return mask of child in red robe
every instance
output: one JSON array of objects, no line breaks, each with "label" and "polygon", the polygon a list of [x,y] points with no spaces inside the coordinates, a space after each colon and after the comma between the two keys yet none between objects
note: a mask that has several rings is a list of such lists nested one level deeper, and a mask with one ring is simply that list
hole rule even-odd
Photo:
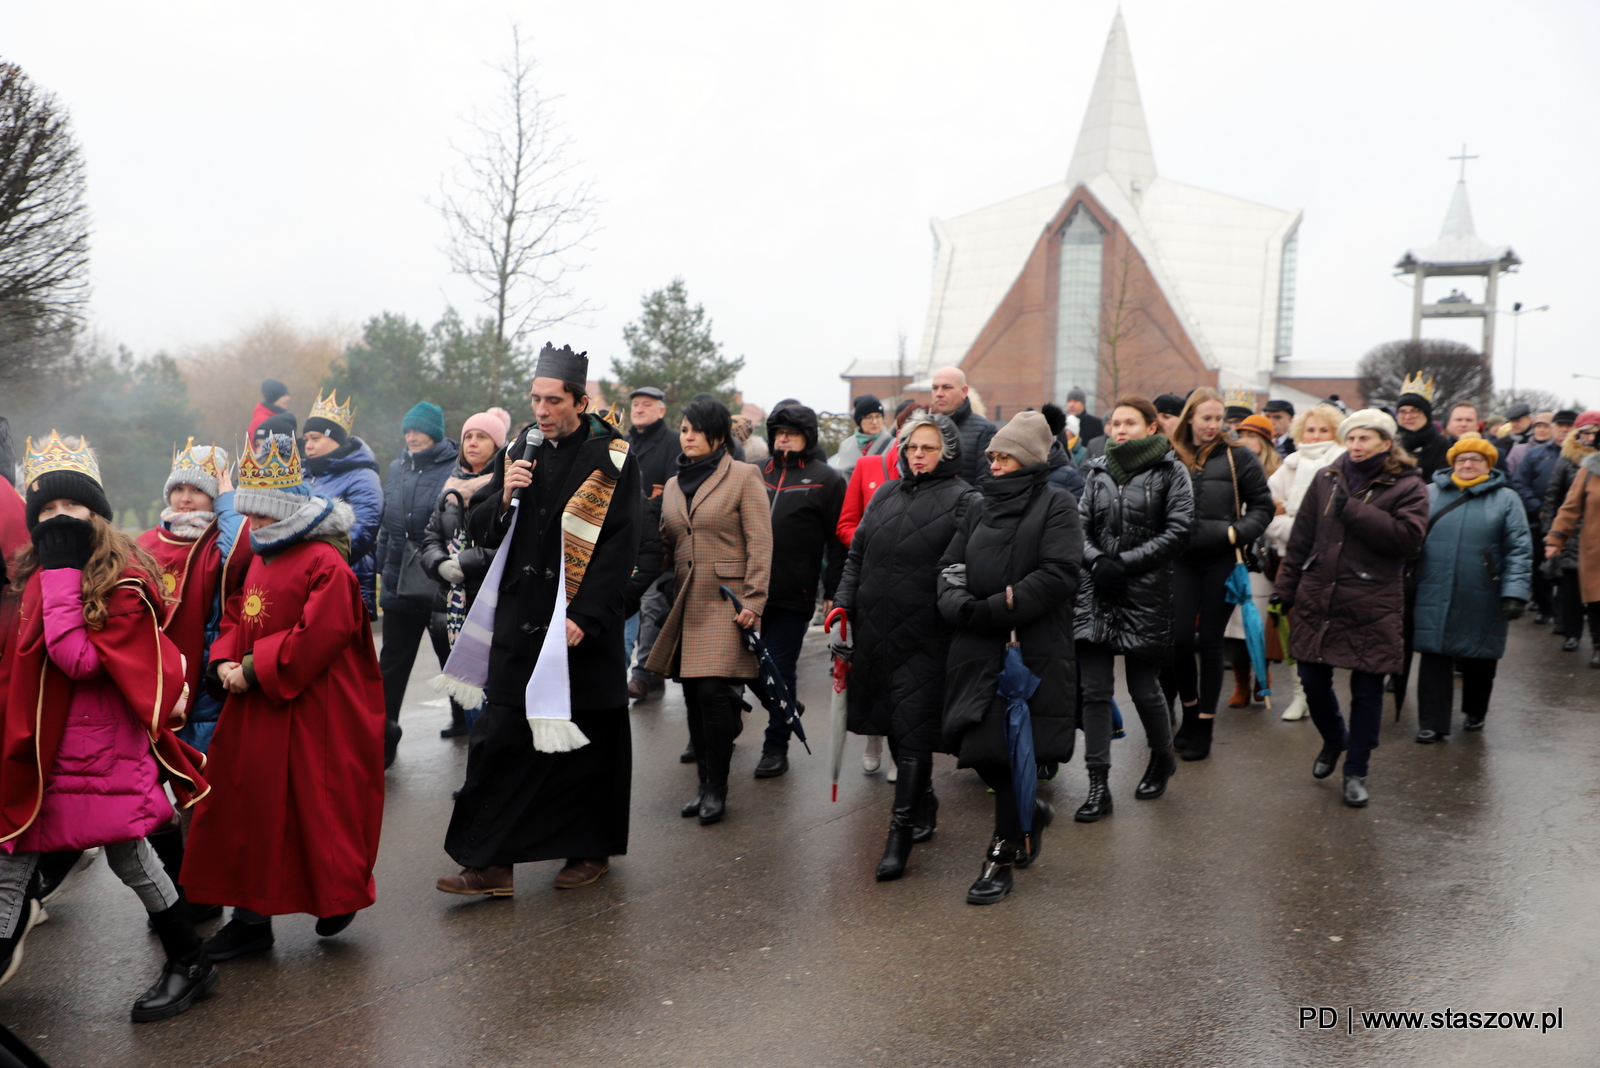
[{"label": "child in red robe", "polygon": [[187,703],[182,656],[157,625],[164,598],[155,561],[109,524],[112,513],[87,445],[68,446],[54,432],[41,450],[28,439],[25,470],[26,520],[32,542],[8,562],[12,597],[21,596],[0,674],[0,984],[16,973],[28,928],[39,919],[39,854],[102,847],[113,871],[140,896],[168,957],[160,979],[133,1004],[134,1022],[175,1016],[216,987],[219,975],[206,957],[181,897],[145,838],[174,817],[163,783],[163,772],[182,805],[204,795],[203,757],[175,736]]},{"label": "child in red robe", "polygon": [[373,869],[379,841],[384,793],[383,748],[385,720],[382,681],[358,581],[345,560],[353,514],[346,503],[312,495],[302,484],[299,459],[290,438],[277,437],[261,460],[249,455],[241,463],[234,507],[249,519],[252,560],[240,595],[229,601],[221,633],[211,647],[208,679],[228,694],[208,752],[211,793],[197,806],[186,848],[181,882],[195,900],[235,906],[229,922],[205,946],[216,961],[273,946],[272,915],[310,913],[324,938],[338,933],[375,900]]}]

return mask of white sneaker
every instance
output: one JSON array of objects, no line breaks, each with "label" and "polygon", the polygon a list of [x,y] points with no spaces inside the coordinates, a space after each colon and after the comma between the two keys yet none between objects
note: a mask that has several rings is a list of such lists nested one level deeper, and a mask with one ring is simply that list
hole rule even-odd
[{"label": "white sneaker", "polygon": [[39,922],[43,910],[36,899],[29,897],[23,901],[24,915],[18,919],[18,928],[12,939],[6,940],[11,942],[9,957],[0,958],[0,987],[12,978],[20,966],[23,956],[23,944],[29,930]]},{"label": "white sneaker", "polygon": [[872,736],[867,737],[866,746],[862,758],[864,773],[871,774],[879,770],[882,763],[881,757],[883,745],[883,736]]}]

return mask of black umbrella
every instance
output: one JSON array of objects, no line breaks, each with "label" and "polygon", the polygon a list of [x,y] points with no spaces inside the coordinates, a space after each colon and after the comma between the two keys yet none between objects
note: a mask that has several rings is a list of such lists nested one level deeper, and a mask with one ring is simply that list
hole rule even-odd
[{"label": "black umbrella", "polygon": [[[740,627],[745,647],[757,657],[759,677],[751,684],[761,702],[770,712],[782,717],[793,731],[795,736],[810,754],[809,744],[800,721],[804,708],[792,694],[775,661],[754,628]],[[722,584],[719,588],[721,596],[732,603],[736,614],[743,610],[741,602],[729,587]]]}]

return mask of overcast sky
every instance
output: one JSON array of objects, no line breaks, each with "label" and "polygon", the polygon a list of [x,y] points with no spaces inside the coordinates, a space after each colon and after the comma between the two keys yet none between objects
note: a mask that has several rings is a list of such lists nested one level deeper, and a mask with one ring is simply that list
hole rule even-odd
[{"label": "overcast sky", "polygon": [[[106,336],[144,352],[219,339],[274,311],[309,325],[398,311],[431,324],[449,302],[471,315],[472,292],[449,274],[434,198],[466,116],[497,89],[487,65],[509,52],[511,23],[520,23],[601,200],[601,225],[579,286],[601,309],[586,322],[546,332],[590,351],[597,378],[623,350],[621,331],[644,293],[682,275],[729,353],[749,360],[737,384],[761,405],[791,394],[830,410],[846,403],[839,372],[856,356],[892,356],[900,329],[916,353],[926,312],[933,251],[928,224],[1058,181],[1065,172],[1115,6],[1114,2],[888,3],[349,3],[12,3],[0,9],[3,52],[70,108],[87,160],[93,224],[93,317]],[[1123,8],[1160,174],[1281,208],[1302,208],[1295,356],[1353,360],[1374,343],[1408,334],[1410,291],[1390,276],[1403,250],[1431,242],[1444,219],[1462,141],[1478,156],[1467,177],[1480,237],[1513,245],[1526,264],[1502,286],[1502,299],[1552,307],[1521,322],[1519,383],[1600,400],[1600,382],[1573,380],[1572,371],[1600,374],[1596,269],[1600,11],[1596,3],[1191,2],[1128,0]],[[1511,323],[1502,323],[1497,372],[1510,375]]]}]

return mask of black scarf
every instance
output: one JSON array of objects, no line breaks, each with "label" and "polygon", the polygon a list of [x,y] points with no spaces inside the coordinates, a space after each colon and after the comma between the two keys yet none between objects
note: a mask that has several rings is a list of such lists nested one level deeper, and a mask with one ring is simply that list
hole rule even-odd
[{"label": "black scarf", "polygon": [[1027,466],[980,483],[979,489],[988,504],[988,513],[992,518],[1013,519],[1022,515],[1037,492],[1045,483],[1049,474],[1048,464],[1041,463]]},{"label": "black scarf", "polygon": [[1353,497],[1362,493],[1380,473],[1385,462],[1389,457],[1389,449],[1361,461],[1354,461],[1347,452],[1339,460],[1345,475],[1348,493]]},{"label": "black scarf", "polygon": [[1410,430],[1402,429],[1399,438],[1403,448],[1413,456],[1417,456],[1433,442],[1441,434],[1431,420],[1418,430]]},{"label": "black scarf", "polygon": [[679,487],[687,501],[692,501],[695,493],[717,467],[728,451],[724,443],[706,456],[696,460],[682,454],[677,458]]}]

